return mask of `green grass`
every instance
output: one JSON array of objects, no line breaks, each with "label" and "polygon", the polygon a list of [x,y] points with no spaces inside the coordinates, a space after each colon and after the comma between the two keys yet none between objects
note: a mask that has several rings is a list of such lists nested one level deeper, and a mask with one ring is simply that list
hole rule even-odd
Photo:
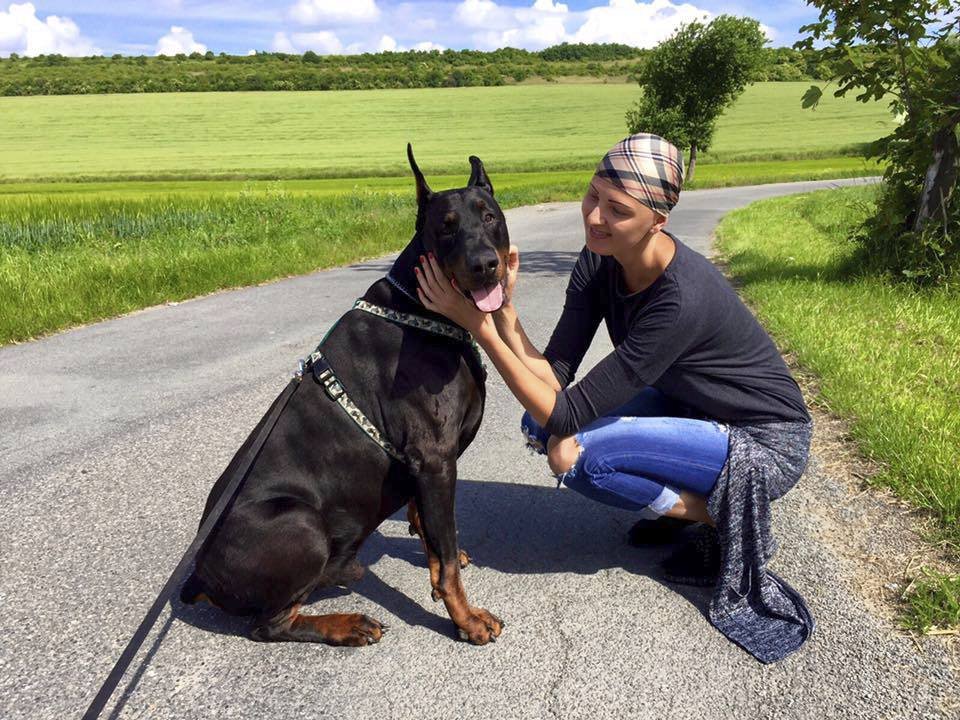
[{"label": "green grass", "polygon": [[951,575],[934,572],[924,569],[922,576],[915,580],[912,588],[906,595],[904,599],[907,610],[901,624],[907,629],[922,633],[937,632],[960,632],[960,575]]},{"label": "green grass", "polygon": [[[189,298],[222,288],[242,286],[355,261],[401,249],[412,237],[415,203],[412,191],[397,193],[358,192],[320,197],[260,186],[257,190],[218,195],[190,194],[122,198],[28,195],[0,200],[0,344],[17,341],[164,302]],[[551,199],[577,199],[583,192],[585,177],[565,185],[504,188],[497,193],[504,208]]]},{"label": "green grass", "polygon": [[[401,177],[365,177],[287,180],[194,180],[0,183],[0,202],[22,199],[26,196],[44,196],[77,199],[140,199],[165,195],[196,196],[234,195],[280,189],[291,195],[331,196],[365,191],[382,192],[412,192],[413,176],[406,175]],[[880,175],[883,169],[875,162],[856,157],[843,156],[805,160],[720,163],[699,166],[694,181],[685,185],[686,190],[780,182]],[[569,199],[575,199],[589,180],[589,170],[518,173],[491,173],[497,191],[541,188],[551,191],[550,199]],[[427,181],[436,189],[463,186],[469,175],[431,175]]]},{"label": "green grass", "polygon": [[[159,303],[197,296],[221,288],[241,286],[350,262],[399,249],[410,239],[414,202],[410,178],[369,178],[363,179],[259,182],[219,181],[82,183],[0,185],[0,344],[19,341]],[[787,163],[744,163],[703,167],[698,187],[877,173],[877,167],[852,157]],[[547,201],[580,199],[591,175],[589,171],[493,175],[498,199],[504,208]],[[467,176],[429,177],[435,190],[464,185]]]},{"label": "green grass", "polygon": [[[626,134],[624,115],[640,91],[632,84],[549,85],[329,92],[217,93],[28,97],[0,97],[0,179],[204,179],[220,177],[301,178],[407,175],[405,144],[411,140],[424,170],[431,174],[461,172],[468,154],[480,155],[493,173],[592,168],[604,151]],[[799,102],[807,83],[760,83],[750,87],[720,121],[713,149],[702,162],[759,159],[814,159],[846,154],[888,132],[894,123],[886,107],[827,96],[815,112],[802,110]]]},{"label": "green grass", "polygon": [[[917,507],[928,510],[939,524],[931,539],[960,561],[960,405],[960,287],[923,290],[854,272],[855,247],[848,239],[851,228],[868,214],[877,189],[857,187],[763,201],[727,215],[716,230],[720,249],[742,286],[742,293],[756,308],[764,324],[782,346],[819,377],[819,404],[851,421],[852,434],[865,455],[879,462],[883,469],[871,482],[886,486]],[[940,580],[920,584],[924,593],[913,598],[911,621],[916,627],[957,625],[958,583],[937,575]]]}]

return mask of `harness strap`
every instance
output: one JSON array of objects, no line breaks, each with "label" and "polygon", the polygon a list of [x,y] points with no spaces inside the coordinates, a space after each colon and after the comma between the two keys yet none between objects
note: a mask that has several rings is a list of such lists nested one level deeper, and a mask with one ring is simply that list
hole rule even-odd
[{"label": "harness strap", "polygon": [[[328,397],[342,407],[348,415],[364,432],[392,458],[405,464],[407,460],[401,451],[386,439],[380,431],[348,396],[329,363],[319,347],[304,360],[300,360],[298,368],[294,374],[295,380],[300,381],[306,372],[312,372],[315,378],[323,387]],[[485,369],[478,347],[470,333],[456,326],[420,316],[382,307],[358,298],[353,308],[382,318],[392,322],[457,340],[470,345],[481,368]]]},{"label": "harness strap", "polygon": [[391,457],[399,462],[406,463],[406,458],[394,445],[384,438],[380,431],[350,399],[335,374],[329,362],[318,348],[305,360],[299,361],[299,366],[295,374],[295,379],[300,380],[306,371],[312,372],[315,378],[323,387],[328,397],[342,407],[350,418],[377,444]]},{"label": "harness strap", "polygon": [[354,308],[393,322],[436,334],[463,342],[470,346],[479,365],[486,371],[486,367],[476,342],[471,334],[459,327],[413,314],[398,311],[380,306],[359,299],[354,303]]},{"label": "harness strap", "polygon": [[473,335],[459,327],[413,314],[402,312],[372,304],[358,298],[353,307],[396,323],[405,325],[461,341],[470,344],[474,344]]}]

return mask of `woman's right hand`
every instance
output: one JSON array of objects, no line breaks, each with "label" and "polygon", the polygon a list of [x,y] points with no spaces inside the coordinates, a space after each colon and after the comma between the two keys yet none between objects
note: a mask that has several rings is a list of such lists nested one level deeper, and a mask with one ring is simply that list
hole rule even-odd
[{"label": "woman's right hand", "polygon": [[515,245],[511,245],[509,250],[506,273],[507,279],[505,289],[505,304],[512,304],[513,297],[519,269],[519,248]]}]

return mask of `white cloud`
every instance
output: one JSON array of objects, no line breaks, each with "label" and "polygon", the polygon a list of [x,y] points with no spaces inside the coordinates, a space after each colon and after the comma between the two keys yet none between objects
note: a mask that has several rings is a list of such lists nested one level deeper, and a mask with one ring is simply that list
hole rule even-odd
[{"label": "white cloud", "polygon": [[635,0],[609,0],[609,5],[586,10],[586,19],[573,36],[570,42],[597,43],[621,43],[644,48],[653,47],[673,34],[681,25],[710,18],[712,13],[687,3],[676,5],[667,0],[656,0],[646,3]]},{"label": "white cloud", "polygon": [[71,56],[82,56],[98,55],[102,52],[92,44],[90,40],[82,36],[77,25],[69,18],[51,15],[42,20],[36,16],[36,7],[31,3],[14,4],[5,11],[0,10],[0,56],[6,56],[13,52],[27,56],[54,53]]},{"label": "white cloud", "polygon": [[569,37],[566,27],[572,16],[567,5],[553,0],[535,0],[530,7],[501,6],[491,0],[463,0],[457,7],[454,14],[455,20],[464,26],[478,30],[473,36],[474,43],[482,49],[493,49],[506,46],[540,49],[563,41]]},{"label": "white cloud", "polygon": [[428,52],[433,50],[444,51],[446,48],[442,45],[437,44],[431,41],[425,41],[414,44],[410,49],[415,51]]},{"label": "white cloud", "polygon": [[203,53],[207,52],[207,46],[195,40],[192,33],[185,28],[178,26],[172,26],[169,33],[161,37],[157,42],[155,54],[158,55],[173,56],[181,53],[185,54],[189,54],[194,52]]},{"label": "white cloud", "polygon": [[380,16],[380,10],[375,0],[299,0],[296,4],[290,8],[290,14],[293,19],[304,25],[317,25],[322,24],[339,25],[377,22]]},{"label": "white cloud", "polygon": [[[309,48],[321,54],[443,49],[447,47],[473,47],[486,50],[509,46],[535,50],[565,42],[617,42],[639,47],[652,47],[673,34],[684,23],[713,18],[711,13],[683,0],[595,0],[596,6],[580,11],[572,11],[568,4],[555,0],[527,0],[524,6],[506,5],[504,0],[460,0],[452,6],[432,0],[387,4],[381,9],[374,0],[300,0],[290,8],[290,15],[304,24],[323,24],[316,32],[279,32],[274,36],[273,50],[300,54]],[[773,29],[763,26],[769,36]]]},{"label": "white cloud", "polygon": [[409,49],[418,51],[445,50],[444,46],[429,41],[419,42],[409,48],[398,43],[392,36],[385,34],[374,42],[355,42],[345,45],[338,35],[330,31],[290,33],[277,32],[274,37],[271,49],[276,52],[299,54],[312,50],[318,54],[347,55],[374,52],[392,51],[401,52]]},{"label": "white cloud", "polygon": [[289,36],[283,32],[275,33],[272,49],[276,52],[299,54],[311,50],[320,54],[344,54],[345,50],[342,43],[335,33],[328,31],[319,31],[306,33],[293,33]]},{"label": "white cloud", "polygon": [[276,32],[270,49],[275,52],[294,54],[298,52],[292,42],[285,32]]}]

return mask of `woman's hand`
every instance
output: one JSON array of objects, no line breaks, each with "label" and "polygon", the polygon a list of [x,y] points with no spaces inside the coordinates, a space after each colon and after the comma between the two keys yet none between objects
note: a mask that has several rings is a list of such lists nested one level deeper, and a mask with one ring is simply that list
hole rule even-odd
[{"label": "woman's hand", "polygon": [[483,332],[489,328],[496,334],[496,330],[488,313],[481,312],[457,287],[453,279],[447,280],[435,258],[431,253],[427,259],[421,256],[421,267],[415,269],[419,286],[417,292],[422,303],[430,310],[443,315],[465,329],[479,339]]}]

